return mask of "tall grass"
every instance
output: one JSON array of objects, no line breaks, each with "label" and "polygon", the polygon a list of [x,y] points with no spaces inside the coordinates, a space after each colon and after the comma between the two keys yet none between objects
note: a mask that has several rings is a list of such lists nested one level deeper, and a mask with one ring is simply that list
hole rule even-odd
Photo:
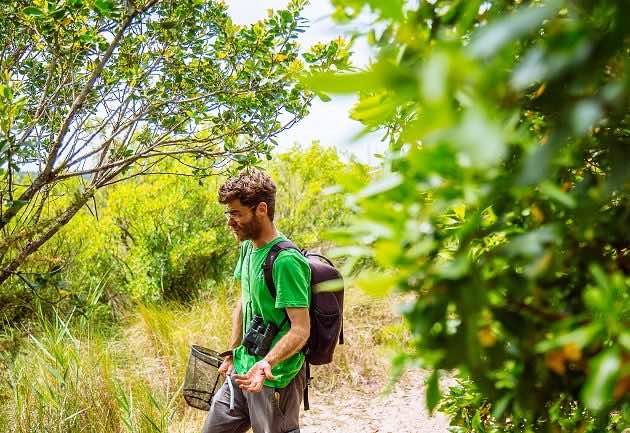
[{"label": "tall grass", "polygon": [[0,408],[0,425],[3,432],[20,433],[128,432],[135,433],[173,431],[171,427],[176,418],[184,419],[188,412],[179,394],[190,346],[194,343],[223,348],[229,332],[229,309],[227,296],[216,294],[202,299],[191,306],[169,305],[139,308],[126,327],[122,327],[112,336],[105,336],[86,325],[85,321],[75,317],[63,318],[56,314],[53,320],[41,319],[38,331],[31,334],[23,344],[17,357],[7,366],[6,381],[0,394],[5,396]]},{"label": "tall grass", "polygon": [[[10,433],[168,433],[190,433],[199,431],[206,413],[186,407],[180,394],[191,344],[199,344],[219,350],[225,349],[230,331],[230,315],[233,299],[224,288],[195,301],[192,305],[170,304],[158,306],[140,306],[125,325],[106,333],[91,328],[85,318],[56,316],[51,320],[42,319],[38,330],[32,333],[22,345],[19,353],[7,367],[7,382],[0,385],[0,431]],[[337,349],[335,363],[314,369],[314,392],[328,392],[331,388],[352,390],[375,381],[382,381],[387,375],[384,358],[389,347],[399,345],[403,335],[399,320],[390,313],[391,299],[373,300],[355,289],[347,290],[345,335],[347,343]]]}]

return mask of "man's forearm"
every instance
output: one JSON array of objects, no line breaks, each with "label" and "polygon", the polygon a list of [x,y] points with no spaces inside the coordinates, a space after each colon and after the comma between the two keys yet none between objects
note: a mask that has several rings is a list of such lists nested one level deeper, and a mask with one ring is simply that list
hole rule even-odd
[{"label": "man's forearm", "polygon": [[272,367],[290,357],[299,351],[306,343],[310,334],[310,328],[305,329],[292,327],[276,344],[268,354],[264,358]]},{"label": "man's forearm", "polygon": [[243,320],[242,307],[241,300],[239,300],[233,312],[232,317],[232,333],[230,341],[230,349],[233,349],[237,347],[241,344],[242,336],[242,326]]},{"label": "man's forearm", "polygon": [[264,359],[255,363],[245,375],[236,375],[236,381],[241,388],[250,392],[260,392],[263,387],[264,380],[275,380],[271,369],[280,362],[288,358],[299,351],[307,341],[310,335],[310,318],[308,308],[302,307],[286,309],[287,315],[290,322],[290,329],[274,346]]}]

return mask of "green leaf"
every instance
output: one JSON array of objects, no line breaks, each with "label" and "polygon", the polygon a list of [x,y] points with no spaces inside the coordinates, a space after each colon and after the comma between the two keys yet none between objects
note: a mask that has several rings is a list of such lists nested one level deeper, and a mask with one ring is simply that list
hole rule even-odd
[{"label": "green leaf", "polygon": [[395,112],[396,106],[387,95],[379,94],[362,97],[351,109],[350,116],[353,119],[368,125],[378,125],[390,118]]},{"label": "green leaf", "polygon": [[314,73],[304,78],[305,84],[315,90],[333,93],[351,93],[356,91],[367,90],[374,87],[375,84],[373,75],[371,73],[363,72],[361,73],[344,74],[326,73]]},{"label": "green leaf", "polygon": [[547,225],[514,238],[506,247],[507,251],[510,255],[517,255],[528,257],[535,257],[543,254],[547,245],[557,242],[558,238],[558,231],[556,227],[551,225]]},{"label": "green leaf", "polygon": [[606,408],[612,401],[613,393],[617,377],[618,377],[621,364],[619,353],[614,349],[608,349],[591,360],[591,371],[582,390],[582,399],[587,408],[595,412],[599,412]]},{"label": "green leaf", "polygon": [[608,290],[610,289],[610,284],[608,279],[605,273],[599,265],[594,263],[589,266],[589,269],[599,287]]},{"label": "green leaf", "polygon": [[394,173],[376,180],[360,191],[355,196],[359,198],[363,198],[373,196],[393,189],[397,187],[402,184],[403,180],[402,176],[398,173]]},{"label": "green leaf", "polygon": [[13,91],[11,87],[7,86],[0,86],[1,92],[4,97],[9,101],[11,101],[13,98]]},{"label": "green leaf", "polygon": [[439,385],[439,372],[436,368],[432,373],[427,382],[426,400],[428,409],[431,415],[439,402],[441,398],[441,393]]},{"label": "green leaf", "polygon": [[333,279],[335,280],[330,280],[314,285],[312,288],[313,293],[319,293],[333,291],[337,291],[344,288],[344,283],[343,279]]},{"label": "green leaf", "polygon": [[56,20],[60,20],[63,19],[66,14],[67,11],[68,10],[62,7],[51,12],[49,9],[49,16],[50,16]]},{"label": "green leaf", "polygon": [[509,393],[500,398],[493,406],[492,416],[495,418],[500,419],[510,403],[514,397],[513,394]]},{"label": "green leaf", "polygon": [[95,3],[95,7],[101,12],[105,14],[112,12],[115,8],[115,3],[111,0],[96,0]]},{"label": "green leaf", "polygon": [[575,208],[577,204],[575,200],[572,196],[567,193],[562,191],[555,185],[548,181],[542,183],[539,188],[541,192],[549,198],[571,209]]},{"label": "green leaf", "polygon": [[32,6],[30,6],[25,8],[21,11],[26,15],[33,16],[40,16],[44,15],[44,12],[40,9],[36,7]]},{"label": "green leaf", "polygon": [[424,97],[431,102],[442,102],[447,94],[449,57],[441,53],[432,56],[426,61],[421,71],[421,87]]},{"label": "green leaf", "polygon": [[445,263],[438,266],[436,270],[437,274],[443,278],[449,280],[456,280],[461,278],[465,276],[469,271],[470,267],[470,263],[468,259],[465,255],[459,255],[458,257]]},{"label": "green leaf", "polygon": [[382,297],[390,293],[395,288],[399,278],[396,274],[385,274],[381,271],[364,271],[355,281],[356,286],[371,296]]},{"label": "green leaf", "polygon": [[542,6],[521,7],[511,16],[499,20],[480,29],[474,36],[469,48],[470,52],[473,57],[485,58],[493,55],[500,49],[509,43],[515,40],[523,37],[540,27],[544,20],[549,18],[555,14],[559,9],[562,3],[558,0],[548,1]]},{"label": "green leaf", "polygon": [[523,55],[519,64],[514,70],[511,81],[512,87],[518,90],[524,89],[537,82],[551,78],[566,69],[585,60],[591,52],[592,47],[588,40],[585,40],[565,52],[548,52],[540,46],[535,46]]},{"label": "green leaf", "polygon": [[366,0],[372,9],[380,11],[383,18],[390,18],[396,20],[402,19],[403,13],[403,0]]},{"label": "green leaf", "polygon": [[24,200],[16,199],[8,203],[10,207],[14,207],[14,205],[16,209],[20,209],[29,203],[29,200]]},{"label": "green leaf", "polygon": [[621,346],[628,352],[630,352],[630,332],[625,331],[627,332],[622,332],[619,336],[618,341]]},{"label": "green leaf", "polygon": [[481,414],[480,409],[477,409],[477,410],[471,422],[472,426],[475,430],[475,432],[485,432],[485,431],[482,420],[481,419]]},{"label": "green leaf", "polygon": [[471,164],[476,167],[484,168],[494,166],[502,160],[506,152],[506,144],[501,130],[499,126],[487,116],[483,115],[481,109],[470,109],[466,111],[460,124],[452,138],[454,145],[461,153],[463,157],[462,164],[465,165]]},{"label": "green leaf", "polygon": [[567,345],[571,343],[574,344],[581,349],[588,345],[599,333],[602,329],[600,324],[596,323],[591,323],[593,324],[581,327],[552,339],[539,342],[535,347],[535,350],[539,353],[543,353]]},{"label": "green leaf", "polygon": [[326,93],[319,91],[315,91],[316,95],[318,96],[320,100],[324,102],[328,102],[331,101],[331,97],[326,94]]}]

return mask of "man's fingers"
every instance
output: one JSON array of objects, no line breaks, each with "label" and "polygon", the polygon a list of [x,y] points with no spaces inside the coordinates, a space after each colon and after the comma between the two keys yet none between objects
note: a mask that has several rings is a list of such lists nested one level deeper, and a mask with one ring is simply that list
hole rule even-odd
[{"label": "man's fingers", "polygon": [[274,380],[274,376],[272,375],[271,368],[270,366],[265,366],[264,370],[264,374],[266,378],[266,379],[273,380]]},{"label": "man's fingers", "polygon": [[269,367],[260,368],[260,366],[255,366],[245,375],[235,375],[233,376],[236,382],[239,386],[242,389],[249,392],[261,392],[263,385],[265,379],[273,380],[273,376]]},{"label": "man's fingers", "polygon": [[237,379],[237,383],[241,389],[250,392],[258,392],[262,390],[264,379],[263,375],[258,377],[250,378]]},{"label": "man's fingers", "polygon": [[259,383],[251,384],[249,386],[245,386],[241,388],[244,390],[250,392],[260,392],[262,389],[262,382]]},{"label": "man's fingers", "polygon": [[242,387],[247,386],[253,386],[251,385],[256,383],[256,382],[250,379],[242,379],[238,380],[237,378],[236,382]]},{"label": "man's fingers", "polygon": [[219,373],[224,377],[232,373],[233,369],[233,363],[229,360],[224,360],[218,370]]},{"label": "man's fingers", "polygon": [[240,378],[235,376],[236,378],[235,380],[237,384],[241,385],[248,385],[252,382],[249,379],[245,378]]}]

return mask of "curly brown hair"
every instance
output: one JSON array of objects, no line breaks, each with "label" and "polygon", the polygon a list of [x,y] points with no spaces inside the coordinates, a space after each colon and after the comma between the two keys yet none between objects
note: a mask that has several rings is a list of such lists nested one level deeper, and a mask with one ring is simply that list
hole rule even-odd
[{"label": "curly brown hair", "polygon": [[230,178],[219,187],[219,203],[226,204],[238,198],[244,206],[252,207],[261,202],[265,202],[267,206],[268,217],[272,222],[274,218],[276,186],[272,179],[264,172],[255,168],[248,168],[243,170],[237,175]]}]

